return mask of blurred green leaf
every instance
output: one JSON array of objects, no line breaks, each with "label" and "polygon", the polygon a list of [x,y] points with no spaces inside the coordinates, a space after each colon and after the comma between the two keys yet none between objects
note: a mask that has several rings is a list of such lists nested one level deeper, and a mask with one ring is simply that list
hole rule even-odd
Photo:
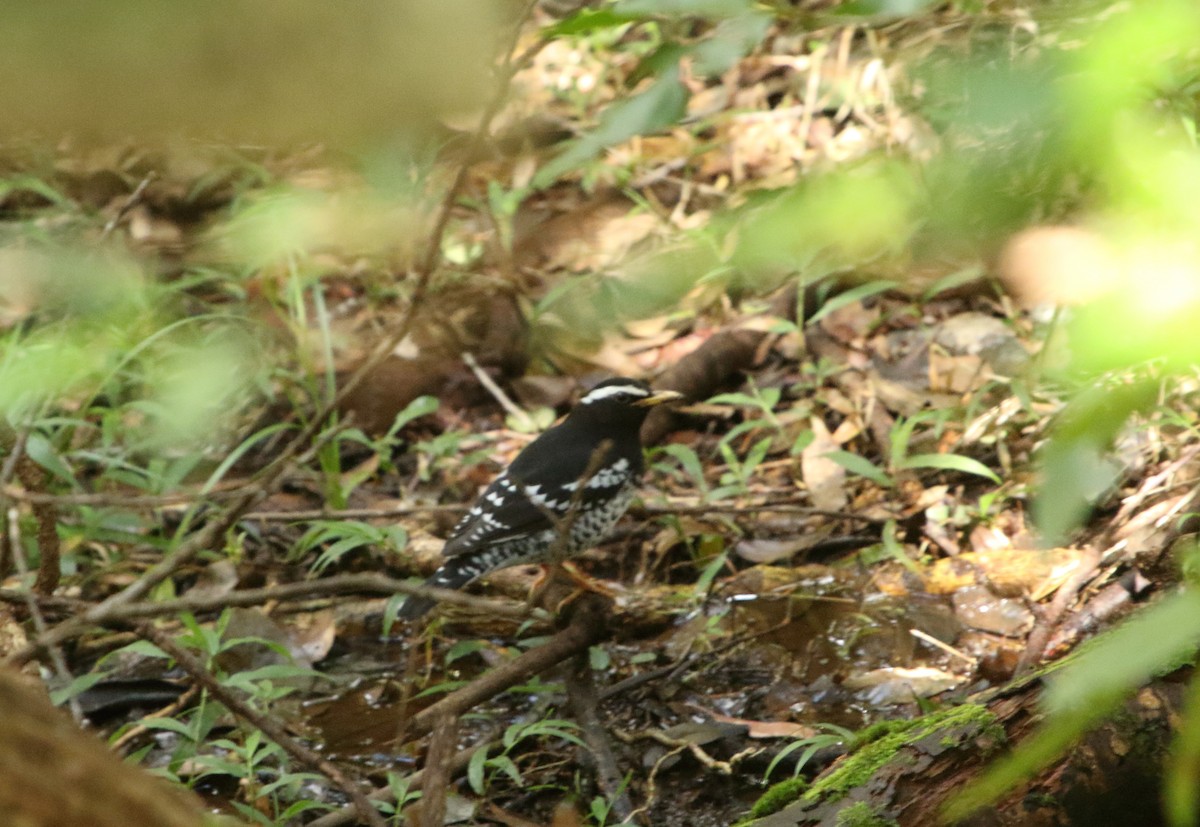
[{"label": "blurred green leaf", "polygon": [[1088,648],[1049,678],[1042,701],[1047,717],[1043,726],[1009,755],[999,761],[948,803],[945,814],[954,821],[981,807],[985,807],[1059,758],[1083,733],[1114,711],[1121,701],[1154,676],[1175,669],[1192,659],[1200,645],[1200,593],[1190,589],[1160,600],[1091,643]]},{"label": "blurred green leaf", "polygon": [[892,487],[894,484],[890,476],[875,464],[857,454],[842,450],[837,450],[822,454],[850,472],[871,480],[884,487]]},{"label": "blurred green leaf", "polygon": [[534,185],[538,188],[548,186],[564,174],[590,161],[606,148],[637,135],[650,133],[677,123],[686,112],[688,92],[680,82],[678,66],[673,66],[657,79],[648,89],[610,106],[604,111],[596,128],[576,141],[573,145],[540,169],[534,179]]},{"label": "blurred green leaf", "polygon": [[909,469],[916,468],[925,468],[945,470],[954,470],[984,477],[998,484],[1001,482],[1000,478],[984,464],[972,458],[951,454],[918,454],[906,457],[897,462],[896,467]]},{"label": "blurred green leaf", "polygon": [[828,300],[807,322],[812,323],[818,321],[825,316],[851,304],[862,301],[871,296],[896,289],[899,285],[895,282],[888,280],[878,280],[863,284],[841,293]]},{"label": "blurred green leaf", "polygon": [[1114,483],[1120,468],[1107,457],[1112,442],[1133,412],[1154,403],[1158,386],[1156,382],[1143,380],[1114,387],[1098,387],[1090,389],[1070,402],[1059,418],[1048,442],[1039,454],[1043,475],[1032,509],[1037,526],[1047,544],[1058,544],[1084,520],[1096,499]]}]

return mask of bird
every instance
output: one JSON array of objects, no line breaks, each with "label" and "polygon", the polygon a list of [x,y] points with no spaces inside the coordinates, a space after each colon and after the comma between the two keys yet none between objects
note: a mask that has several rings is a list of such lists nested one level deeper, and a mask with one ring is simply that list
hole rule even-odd
[{"label": "bird", "polygon": [[[632,500],[645,468],[639,430],[653,406],[682,400],[683,394],[668,390],[653,391],[643,380],[614,378],[598,383],[581,398],[562,422],[546,431],[523,449],[505,470],[491,482],[454,528],[441,551],[445,562],[425,581],[425,586],[457,590],[498,569],[526,563],[548,563],[560,551],[565,557],[587,550],[606,537]],[[398,619],[411,621],[420,618],[436,605],[436,599],[410,594],[398,610]],[[559,530],[566,530],[570,536],[558,541]]]}]

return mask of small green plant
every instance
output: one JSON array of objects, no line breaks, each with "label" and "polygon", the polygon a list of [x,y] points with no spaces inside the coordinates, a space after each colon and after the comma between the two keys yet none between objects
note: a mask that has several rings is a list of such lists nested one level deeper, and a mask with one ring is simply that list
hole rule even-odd
[{"label": "small green plant", "polygon": [[398,524],[375,526],[360,521],[346,520],[318,520],[311,523],[305,533],[296,544],[291,556],[293,560],[300,559],[316,548],[321,549],[311,566],[313,573],[319,573],[337,563],[348,553],[361,548],[379,548],[395,552],[403,550],[407,544],[407,531]]},{"label": "small green plant", "polygon": [[855,740],[855,734],[849,730],[832,724],[820,723],[814,727],[821,731],[814,735],[794,741],[782,749],[769,764],[763,776],[763,782],[768,781],[775,768],[786,758],[794,752],[803,749],[793,769],[793,777],[799,776],[805,766],[818,751],[825,748],[852,744]]},{"label": "small green plant", "polygon": [[467,776],[471,789],[482,796],[489,782],[498,772],[504,774],[516,784],[522,784],[522,776],[512,757],[517,746],[529,739],[548,738],[559,739],[583,747],[583,742],[575,733],[578,725],[566,720],[548,718],[532,722],[509,725],[501,739],[501,752],[491,757],[487,747],[481,747],[473,754],[468,765]]},{"label": "small green plant", "polygon": [[883,487],[893,487],[895,483],[894,475],[897,471],[915,469],[948,470],[980,476],[999,484],[1001,480],[990,468],[973,458],[951,453],[930,453],[910,454],[909,450],[916,428],[932,419],[936,420],[935,427],[939,427],[948,414],[944,411],[924,411],[906,419],[898,419],[890,434],[891,459],[888,470],[883,469],[863,456],[844,450],[834,450],[824,455],[852,473],[870,480]]}]

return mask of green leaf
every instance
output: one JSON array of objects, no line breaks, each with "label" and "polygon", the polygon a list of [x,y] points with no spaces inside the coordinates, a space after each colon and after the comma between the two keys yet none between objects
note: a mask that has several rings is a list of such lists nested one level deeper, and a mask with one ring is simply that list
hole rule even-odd
[{"label": "green leaf", "polygon": [[1192,659],[1200,645],[1200,594],[1192,588],[1161,600],[1097,639],[1068,664],[1048,678],[1042,701],[1048,715],[1042,728],[948,803],[945,814],[953,821],[991,803],[1062,756],[1081,734],[1117,708],[1122,700],[1153,677],[1172,670]]},{"label": "green leaf", "polygon": [[70,683],[63,687],[50,691],[51,702],[57,706],[89,689],[99,682],[109,677],[106,672],[92,672],[75,677]]},{"label": "green leaf", "polygon": [[897,463],[897,468],[911,469],[916,468],[926,468],[942,470],[954,470],[984,477],[998,484],[1001,482],[1000,478],[984,464],[972,458],[954,454],[918,454],[904,458]]},{"label": "green leaf", "polygon": [[623,0],[619,7],[623,13],[647,17],[655,16],[672,17],[733,17],[744,13],[751,8],[750,0]]},{"label": "green leaf", "polygon": [[898,18],[919,16],[924,13],[934,4],[935,0],[851,0],[836,7],[835,11],[837,15],[893,19]]},{"label": "green leaf", "polygon": [[814,323],[829,314],[841,308],[875,295],[894,289],[898,286],[896,282],[888,280],[876,280],[851,289],[832,298],[828,301],[808,319],[808,323]]},{"label": "green leaf", "polygon": [[857,454],[842,450],[834,450],[823,455],[852,473],[871,480],[884,487],[892,487],[894,483],[888,474],[873,463]]},{"label": "green leaf", "polygon": [[413,420],[435,413],[439,405],[439,400],[435,396],[425,395],[416,398],[397,414],[393,423],[387,432],[387,436],[391,437]]},{"label": "green leaf", "polygon": [[475,751],[469,760],[467,771],[467,779],[472,790],[479,795],[484,794],[484,772],[488,754],[487,746],[485,744]]},{"label": "green leaf", "polygon": [[703,467],[697,454],[691,447],[680,444],[669,444],[661,448],[662,452],[678,461],[683,470],[703,492],[707,487],[705,480]]},{"label": "green leaf", "polygon": [[607,651],[602,646],[591,646],[588,652],[590,668],[596,671],[603,671],[608,669],[611,665],[611,659]]},{"label": "green leaf", "polygon": [[30,433],[25,443],[25,453],[29,458],[61,480],[70,483],[75,481],[73,473],[54,447],[45,437],[37,433]]},{"label": "green leaf", "polygon": [[1115,480],[1120,469],[1107,457],[1107,449],[1133,412],[1147,409],[1155,403],[1158,385],[1151,381],[1142,381],[1130,385],[1115,387],[1095,387],[1075,398],[1062,413],[1049,441],[1039,455],[1044,475],[1032,507],[1035,521],[1046,542],[1050,544],[1061,543],[1068,533],[1080,525],[1098,498],[1104,494]]},{"label": "green leaf", "polygon": [[446,653],[444,659],[445,664],[449,665],[462,658],[487,649],[488,647],[486,642],[481,640],[462,640],[453,645]]},{"label": "green leaf", "polygon": [[763,40],[772,22],[772,16],[765,14],[750,12],[721,21],[706,38],[692,49],[693,65],[696,72],[703,76],[717,76],[723,74],[741,58]]},{"label": "green leaf", "polygon": [[981,278],[985,272],[982,265],[975,264],[959,270],[936,280],[922,293],[922,301],[929,301],[940,294]]},{"label": "green leaf", "polygon": [[1128,694],[1157,674],[1174,669],[1188,661],[1200,646],[1200,591],[1190,589],[1167,597],[1148,607],[1099,638],[1066,667],[1049,680],[1043,699],[1048,713],[1054,714],[1078,708],[1087,708]]},{"label": "green leaf", "polygon": [[642,16],[617,11],[611,8],[596,9],[584,8],[550,26],[543,29],[541,33],[544,39],[553,39],[588,34],[605,29],[612,28],[642,19]]},{"label": "green leaf", "polygon": [[638,135],[650,133],[677,123],[686,112],[689,95],[685,87],[680,83],[678,65],[667,71],[646,90],[608,107],[601,116],[596,129],[580,138],[564,152],[546,164],[535,176],[534,183],[535,188],[543,188],[554,182],[563,174],[579,167],[591,160],[606,148]]}]

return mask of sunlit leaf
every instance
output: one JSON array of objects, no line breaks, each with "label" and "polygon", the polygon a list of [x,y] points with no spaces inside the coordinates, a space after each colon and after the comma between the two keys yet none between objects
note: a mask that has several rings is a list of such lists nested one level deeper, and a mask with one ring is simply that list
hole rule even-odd
[{"label": "sunlit leaf", "polygon": [[591,160],[604,149],[637,135],[646,134],[677,123],[686,111],[688,92],[679,80],[679,70],[677,66],[666,72],[644,91],[612,105],[604,112],[597,127],[574,143],[571,147],[544,166],[535,177],[534,184],[538,187],[547,186],[559,177]]},{"label": "sunlit leaf", "polygon": [[829,451],[823,455],[852,473],[871,480],[884,487],[890,487],[894,484],[889,475],[873,463],[861,456],[844,450]]},{"label": "sunlit leaf", "polygon": [[906,457],[897,463],[897,468],[925,468],[945,470],[954,470],[984,477],[998,484],[1002,481],[992,470],[982,463],[975,459],[953,454],[918,454]]}]

